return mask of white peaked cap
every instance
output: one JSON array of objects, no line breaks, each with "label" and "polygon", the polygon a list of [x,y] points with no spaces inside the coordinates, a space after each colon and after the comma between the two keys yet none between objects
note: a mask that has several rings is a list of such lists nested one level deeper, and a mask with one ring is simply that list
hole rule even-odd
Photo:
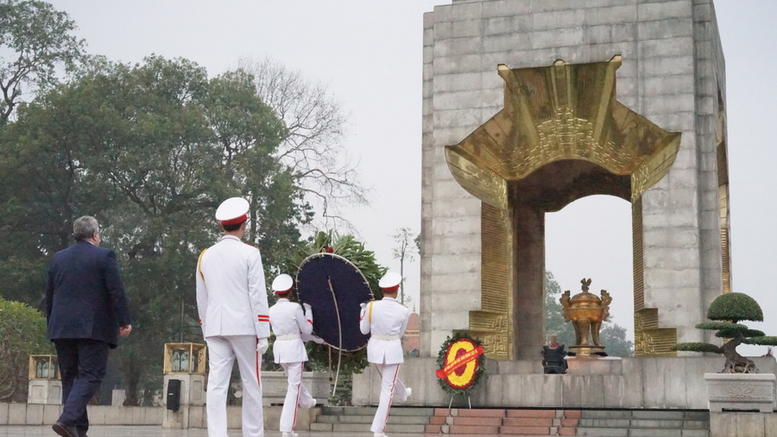
[{"label": "white peaked cap", "polygon": [[287,274],[281,274],[274,279],[272,283],[272,290],[277,293],[280,292],[287,292],[292,288],[293,284],[293,280],[291,276]]},{"label": "white peaked cap", "polygon": [[227,199],[220,204],[216,211],[215,217],[217,221],[223,225],[239,224],[247,220],[247,214],[249,210],[249,204],[246,199],[239,197],[234,197]]},{"label": "white peaked cap", "polygon": [[400,285],[402,280],[402,276],[398,273],[393,271],[389,271],[379,280],[379,287],[382,289],[386,289],[393,288]]}]

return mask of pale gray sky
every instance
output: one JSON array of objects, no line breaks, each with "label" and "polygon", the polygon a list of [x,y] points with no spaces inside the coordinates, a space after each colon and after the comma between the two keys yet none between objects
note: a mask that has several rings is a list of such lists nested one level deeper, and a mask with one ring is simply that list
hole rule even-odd
[{"label": "pale gray sky", "polygon": [[[206,67],[211,75],[235,67],[239,58],[272,58],[292,69],[300,70],[309,81],[324,83],[350,116],[344,146],[352,159],[358,160],[362,182],[370,189],[370,205],[345,211],[370,249],[375,250],[381,263],[398,269],[398,262],[391,257],[392,233],[404,226],[420,231],[422,14],[438,4],[449,4],[450,0],[234,0],[226,2],[195,0],[54,0],[55,7],[66,11],[78,22],[80,36],[86,39],[91,53],[103,54],[112,59],[135,62],[152,53],[191,59]],[[770,196],[777,188],[777,147],[770,129],[777,112],[777,87],[770,79],[777,76],[773,45],[777,39],[777,2],[770,0],[717,0],[716,5],[727,66],[727,78],[732,219],[733,274],[735,290],[748,293],[760,300],[767,318],[766,329],[777,335],[777,266],[774,261],[777,250],[777,207]],[[554,273],[564,289],[578,290],[581,277],[592,276],[594,289],[606,288],[614,295],[614,321],[632,330],[631,216],[629,203],[612,197],[595,196],[579,200],[558,213],[547,216],[547,268]],[[411,266],[407,288],[418,303],[418,260]]]}]

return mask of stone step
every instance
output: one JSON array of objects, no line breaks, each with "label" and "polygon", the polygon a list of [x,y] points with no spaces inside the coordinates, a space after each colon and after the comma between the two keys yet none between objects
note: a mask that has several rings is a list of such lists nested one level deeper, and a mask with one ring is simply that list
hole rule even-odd
[{"label": "stone step", "polygon": [[550,435],[551,431],[551,427],[540,427],[518,426],[502,426],[499,430],[501,434],[510,435]]},{"label": "stone step", "polygon": [[[501,409],[461,409],[455,410],[453,416],[470,417],[505,417],[505,410]],[[448,411],[445,408],[444,411]]]},{"label": "stone step", "polygon": [[459,409],[435,408],[434,413],[434,417],[456,417],[460,416],[473,417],[504,417],[504,410],[498,409],[464,409],[466,408]]},{"label": "stone step", "polygon": [[651,410],[636,410],[631,412],[632,414],[632,418],[637,419],[650,419],[673,420],[683,420],[685,412],[681,411],[673,411]]},{"label": "stone step", "polygon": [[453,425],[461,425],[492,426],[501,426],[503,423],[503,418],[497,417],[478,417],[456,416],[457,417],[452,417],[448,420],[446,422]]},{"label": "stone step", "polygon": [[589,427],[587,428],[577,428],[576,436],[616,437],[709,437],[709,431],[698,429],[694,430],[682,429],[642,428],[603,428]]},{"label": "stone step", "polygon": [[604,418],[598,419],[581,418],[578,425],[580,427],[589,427],[598,428],[602,427],[623,428],[629,428],[631,419],[618,419]]},{"label": "stone step", "polygon": [[585,419],[647,419],[670,420],[694,420],[709,421],[709,413],[702,411],[680,411],[658,410],[582,410],[581,417]]},{"label": "stone step", "polygon": [[[386,432],[395,434],[412,433],[467,435],[497,435],[544,436],[548,435],[618,437],[709,437],[709,412],[699,411],[639,410],[561,410],[539,409],[467,409],[461,408],[449,410],[444,408],[396,407],[391,410]],[[324,407],[322,413],[311,426],[311,431],[338,433],[368,433],[376,408],[372,407]]]},{"label": "stone step", "polygon": [[682,429],[658,429],[654,428],[650,429],[640,428],[631,428],[629,431],[629,436],[632,437],[682,437]]},{"label": "stone step", "polygon": [[523,426],[534,427],[549,427],[553,425],[555,419],[548,417],[508,417],[503,420],[503,425],[508,426],[525,427]]},{"label": "stone step", "polygon": [[333,426],[333,424],[329,423],[324,423],[316,421],[310,424],[310,430],[312,431],[323,432],[332,432]]},{"label": "stone step", "polygon": [[491,436],[499,434],[499,426],[466,425],[450,425],[448,428],[448,434],[458,434],[481,435],[489,435]]},{"label": "stone step", "polygon": [[[374,416],[360,415],[349,416],[343,415],[320,415],[316,418],[316,422],[321,423],[364,423],[371,424],[373,420]],[[394,423],[401,424],[419,424],[424,425],[429,422],[428,418],[424,416],[414,416],[390,415],[388,422],[390,424]]]},{"label": "stone step", "polygon": [[642,428],[667,428],[690,429],[709,429],[708,422],[701,421],[679,420],[661,420],[655,419],[651,420],[645,419],[580,419],[578,426],[583,427],[589,427]]},{"label": "stone step", "polygon": [[[461,436],[470,435],[468,436],[477,435],[503,436],[512,435],[516,435],[518,434],[490,433],[492,434],[484,433],[453,434],[450,429],[446,426],[442,427],[439,425],[428,425],[426,431],[427,435],[431,434],[454,435],[463,435]],[[545,437],[549,435],[546,433],[544,434],[525,434],[521,437]],[[571,436],[575,436],[574,432],[570,433],[560,434],[558,435]]]},{"label": "stone step", "polygon": [[589,428],[578,428],[576,436],[584,436],[607,437],[629,437],[629,428],[601,428],[591,427]]},{"label": "stone step", "polygon": [[506,416],[510,418],[554,418],[558,415],[556,410],[508,410]]},{"label": "stone step", "polygon": [[[390,423],[385,427],[385,432],[390,435],[392,433],[424,433],[426,429],[426,425],[412,424],[394,424]],[[332,428],[330,432],[337,433],[349,432],[370,433],[370,424],[354,423],[338,423],[332,424]]]},{"label": "stone step", "polygon": [[632,419],[631,411],[623,410],[581,410],[581,419]]},{"label": "stone step", "polygon": [[[322,408],[322,415],[344,415],[348,416],[353,415],[374,415],[377,409],[376,407],[338,407],[326,406]],[[391,411],[391,415],[404,416],[419,416],[428,417],[434,415],[434,408],[414,407],[392,407]]]}]

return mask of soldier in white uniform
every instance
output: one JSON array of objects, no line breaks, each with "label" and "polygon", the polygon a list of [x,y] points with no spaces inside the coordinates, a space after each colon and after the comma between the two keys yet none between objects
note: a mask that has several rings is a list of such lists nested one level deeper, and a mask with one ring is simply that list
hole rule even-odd
[{"label": "soldier in white uniform", "polygon": [[375,437],[386,437],[384,430],[387,423],[392,400],[404,401],[413,393],[398,377],[400,365],[404,361],[401,339],[405,332],[410,312],[407,308],[396,301],[401,281],[401,275],[395,272],[389,272],[380,280],[379,284],[384,296],[382,300],[362,304],[360,319],[360,329],[363,334],[371,334],[367,347],[368,361],[375,365],[381,375],[382,382],[379,403],[371,428]]},{"label": "soldier in white uniform", "polygon": [[223,236],[212,246],[201,253],[198,262],[196,274],[197,303],[200,321],[209,351],[208,357],[210,370],[207,387],[207,420],[209,437],[227,437],[227,416],[226,409],[227,393],[234,361],[238,363],[242,384],[242,429],[244,437],[260,437],[264,436],[261,381],[261,355],[267,350],[270,331],[267,295],[260,250],[240,240],[245,232],[249,206],[248,202],[241,198],[231,198],[224,201],[217,209],[216,218],[224,230]]},{"label": "soldier in white uniform", "polygon": [[323,341],[319,338],[311,335],[313,327],[313,316],[312,309],[309,304],[300,305],[289,300],[288,296],[293,287],[293,279],[288,274],[281,274],[273,281],[272,288],[278,298],[277,303],[271,307],[269,311],[272,330],[276,337],[273,347],[274,362],[281,365],[287,373],[288,387],[280,419],[279,429],[284,437],[292,437],[298,435],[293,432],[296,421],[298,407],[311,408],[316,405],[316,401],[302,383],[304,364],[308,359],[304,343],[304,340]]}]

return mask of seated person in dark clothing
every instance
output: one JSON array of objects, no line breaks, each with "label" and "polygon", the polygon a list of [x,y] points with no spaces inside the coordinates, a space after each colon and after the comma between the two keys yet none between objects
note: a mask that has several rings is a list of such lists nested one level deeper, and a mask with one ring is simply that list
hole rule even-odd
[{"label": "seated person in dark clothing", "polygon": [[567,370],[567,361],[563,358],[568,355],[565,350],[565,346],[557,342],[557,336],[551,336],[549,345],[543,347],[542,356],[543,354],[543,360],[542,362],[545,374],[565,374]]}]

